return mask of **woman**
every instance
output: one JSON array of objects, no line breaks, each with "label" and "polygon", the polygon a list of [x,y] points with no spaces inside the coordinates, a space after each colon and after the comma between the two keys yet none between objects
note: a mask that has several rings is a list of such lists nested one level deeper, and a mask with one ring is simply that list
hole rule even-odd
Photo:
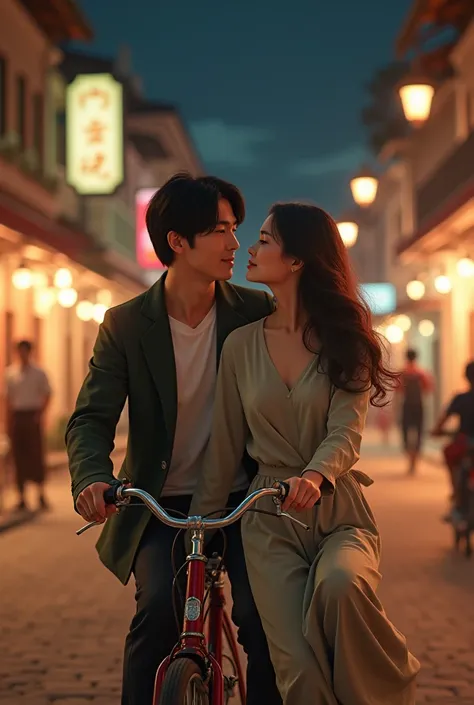
[{"label": "woman", "polygon": [[[375,521],[360,487],[372,482],[364,473],[352,469],[359,456],[360,441],[369,400],[375,405],[383,400],[396,378],[383,364],[381,345],[371,327],[370,313],[358,294],[344,245],[333,219],[316,206],[292,203],[274,205],[262,228],[259,241],[249,249],[248,280],[269,286],[277,299],[277,310],[267,318],[233,331],[224,344],[218,379],[213,430],[202,475],[190,512],[204,514],[224,508],[245,448],[260,465],[250,491],[284,480],[292,487],[283,509],[296,512],[312,529],[308,532],[289,521],[250,511],[243,518],[242,531],[250,582],[267,637],[284,705],[412,705],[415,701],[415,678],[420,665],[407,649],[405,639],[388,620],[375,593],[380,578],[379,563],[380,540]],[[275,508],[271,498],[265,498],[258,507],[274,514]]]}]

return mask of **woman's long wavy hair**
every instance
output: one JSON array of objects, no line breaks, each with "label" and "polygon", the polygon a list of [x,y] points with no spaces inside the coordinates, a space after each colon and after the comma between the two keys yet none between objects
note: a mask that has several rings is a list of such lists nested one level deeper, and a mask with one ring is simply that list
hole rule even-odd
[{"label": "woman's long wavy hair", "polygon": [[307,317],[303,338],[308,351],[319,353],[321,370],[325,372],[335,387],[351,392],[372,390],[370,401],[373,406],[385,406],[388,391],[396,387],[398,375],[387,367],[384,361],[385,346],[381,337],[373,329],[370,309],[361,296],[358,285],[336,223],[324,210],[313,205],[297,203],[277,203],[271,208],[273,235],[281,244],[284,254],[301,261],[303,265],[299,285],[300,303]]}]

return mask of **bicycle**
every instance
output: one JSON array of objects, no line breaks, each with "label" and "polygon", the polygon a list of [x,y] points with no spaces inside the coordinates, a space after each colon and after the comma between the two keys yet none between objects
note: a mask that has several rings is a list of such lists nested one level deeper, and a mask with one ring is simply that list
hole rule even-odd
[{"label": "bicycle", "polygon": [[[473,551],[471,537],[474,530],[474,441],[467,439],[465,449],[461,453],[461,457],[456,461],[453,479],[454,501],[455,505],[449,516],[449,521],[452,525],[454,534],[454,544],[456,551],[460,551],[462,543],[464,546],[464,553],[466,558],[470,558]],[[433,435],[439,437],[443,436],[453,439],[457,436],[456,432],[442,430]]]},{"label": "bicycle", "polygon": [[[159,520],[171,527],[191,532],[191,550],[184,565],[188,567],[183,624],[179,640],[171,654],[163,660],[157,671],[152,705],[226,705],[238,686],[241,705],[245,705],[245,684],[236,641],[230,619],[225,609],[223,574],[225,570],[222,557],[215,553],[209,560],[204,553],[204,535],[207,530],[222,529],[237,521],[263,496],[272,496],[276,507],[276,514],[257,509],[253,510],[279,517],[285,517],[307,530],[308,526],[282,510],[282,503],[289,489],[287,483],[277,482],[271,487],[258,490],[248,496],[228,515],[220,519],[196,516],[181,519],[170,516],[151,495],[143,490],[119,484],[113,486],[104,493],[105,504],[114,504],[121,510],[130,504],[132,498],[140,499]],[[231,654],[230,659],[234,673],[225,676],[223,670],[223,637],[227,642]],[[99,522],[90,522],[75,533],[79,535]],[[203,631],[208,616],[208,637]],[[205,610],[207,597],[210,606]]]}]

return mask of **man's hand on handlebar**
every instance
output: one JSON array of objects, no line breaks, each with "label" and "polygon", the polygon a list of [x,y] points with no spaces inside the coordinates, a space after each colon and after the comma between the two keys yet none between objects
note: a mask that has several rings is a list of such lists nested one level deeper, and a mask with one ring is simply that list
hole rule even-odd
[{"label": "man's hand on handlebar", "polygon": [[105,504],[104,496],[104,492],[111,487],[111,484],[102,482],[95,482],[90,485],[81,492],[76,502],[76,507],[79,514],[88,522],[94,521],[98,523],[104,523],[106,519],[118,511],[115,504]]}]

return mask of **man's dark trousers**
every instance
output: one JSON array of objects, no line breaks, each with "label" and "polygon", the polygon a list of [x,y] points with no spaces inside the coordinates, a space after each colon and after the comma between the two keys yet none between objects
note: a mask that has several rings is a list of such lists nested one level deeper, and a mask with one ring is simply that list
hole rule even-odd
[{"label": "man's dark trousers", "polygon": [[[133,570],[135,576],[137,609],[125,645],[122,705],[151,705],[156,672],[161,661],[168,656],[178,640],[179,631],[174,614],[172,598],[173,582],[172,547],[176,534],[176,530],[166,526],[153,516],[140,543]],[[281,705],[282,701],[277,689],[267,643],[255,605],[248,580],[239,523],[226,528],[227,544],[225,558],[225,563],[231,583],[233,603],[232,619],[238,628],[238,639],[248,656],[247,682],[247,705]],[[160,500],[164,507],[187,516],[191,497],[173,497]],[[184,539],[179,537],[175,550],[175,564],[178,569],[185,561]],[[222,538],[218,533],[209,544],[208,553],[222,550]],[[229,506],[236,506],[244,497],[246,493],[236,493],[229,498]],[[182,617],[181,602],[178,595],[176,601],[180,621]],[[148,511],[145,509],[131,508],[125,511]]]}]

